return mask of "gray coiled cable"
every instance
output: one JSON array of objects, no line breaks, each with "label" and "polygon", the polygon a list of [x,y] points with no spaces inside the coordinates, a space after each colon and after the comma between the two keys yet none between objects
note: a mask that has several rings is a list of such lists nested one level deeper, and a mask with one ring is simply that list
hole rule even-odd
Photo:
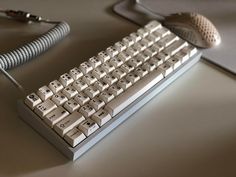
[{"label": "gray coiled cable", "polygon": [[4,54],[0,54],[0,72],[1,72],[18,88],[22,91],[24,92],[24,90],[22,86],[8,73],[5,71],[12,68],[29,61],[47,50],[58,42],[69,34],[70,30],[70,29],[69,25],[65,22],[59,22],[47,20],[42,19],[40,16],[34,15],[24,11],[4,10],[0,9],[0,12],[3,13],[9,17],[18,20],[25,22],[41,22],[55,24],[55,26],[47,32],[38,38],[29,43],[26,44],[16,49],[11,51]]},{"label": "gray coiled cable", "polygon": [[58,42],[62,39],[67,35],[69,34],[70,30],[70,29],[69,25],[65,22],[60,22],[59,24],[55,25],[55,27],[51,29],[40,37],[36,39],[31,42],[24,45],[18,48],[7,53],[3,54],[0,55],[0,67],[5,70],[7,70],[24,63],[34,58],[45,51]]}]

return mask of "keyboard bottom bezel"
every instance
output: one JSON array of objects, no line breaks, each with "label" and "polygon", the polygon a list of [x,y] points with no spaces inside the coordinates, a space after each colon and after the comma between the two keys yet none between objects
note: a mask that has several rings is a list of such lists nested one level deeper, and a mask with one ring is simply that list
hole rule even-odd
[{"label": "keyboard bottom bezel", "polygon": [[174,71],[149,90],[127,107],[114,117],[108,122],[74,148],[72,147],[64,140],[53,130],[36,115],[31,109],[26,106],[22,100],[19,100],[17,104],[18,111],[21,118],[38,132],[44,137],[65,155],[71,160],[75,160],[83,154],[115,128],[123,122],[143,106],[155,96],[159,93],[180,76],[189,69],[196,63],[198,62],[201,56],[201,52],[198,52],[176,70]]}]

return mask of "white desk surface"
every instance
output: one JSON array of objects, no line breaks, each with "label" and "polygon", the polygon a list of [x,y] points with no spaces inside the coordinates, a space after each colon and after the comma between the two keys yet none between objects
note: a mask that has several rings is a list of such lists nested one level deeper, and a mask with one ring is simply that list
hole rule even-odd
[{"label": "white desk surface", "polygon": [[[92,177],[126,177],[147,177],[236,177],[236,171],[236,77],[204,61],[200,61],[193,68],[172,84],[164,91],[106,137],[79,159],[74,162],[69,161],[49,143],[21,120],[17,115],[16,106],[16,101],[21,96],[8,81],[1,75],[0,80],[0,168],[0,177],[16,176],[37,177],[45,176]],[[69,69],[77,65],[138,28],[137,26],[113,14],[110,8],[115,1],[108,0],[90,1],[67,0],[55,1],[24,0],[18,1],[1,0],[1,7],[27,10],[54,19],[67,21],[71,26],[71,34],[59,44],[35,60],[10,71],[30,92],[47,83]],[[1,28],[0,38],[1,52],[7,51],[31,39],[46,29],[47,25],[37,25],[27,26],[0,18]]]}]

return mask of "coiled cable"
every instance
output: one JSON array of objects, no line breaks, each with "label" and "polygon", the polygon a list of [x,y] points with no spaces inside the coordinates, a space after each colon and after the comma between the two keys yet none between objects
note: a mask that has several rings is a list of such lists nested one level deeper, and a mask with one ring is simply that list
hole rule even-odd
[{"label": "coiled cable", "polygon": [[4,54],[0,54],[0,67],[5,70],[7,70],[24,63],[34,58],[45,51],[58,42],[62,39],[69,33],[70,29],[68,24],[64,22],[61,22],[51,29],[46,33],[37,39],[33,40],[33,41],[22,46],[16,49],[11,51]]},{"label": "coiled cable", "polygon": [[41,17],[30,14],[27,12],[20,11],[4,10],[6,11],[0,10],[0,12],[4,12],[7,16],[9,16],[18,20],[29,22],[30,21],[37,22],[41,22],[55,24],[55,26],[41,36],[31,42],[28,43],[20,47],[8,52],[4,54],[0,54],[0,72],[2,72],[15,86],[21,90],[23,90],[23,87],[8,73],[5,71],[7,70],[27,62],[33,59],[50,48],[51,47],[68,35],[70,31],[70,29],[69,25],[65,22],[55,22],[47,20],[43,20]]}]

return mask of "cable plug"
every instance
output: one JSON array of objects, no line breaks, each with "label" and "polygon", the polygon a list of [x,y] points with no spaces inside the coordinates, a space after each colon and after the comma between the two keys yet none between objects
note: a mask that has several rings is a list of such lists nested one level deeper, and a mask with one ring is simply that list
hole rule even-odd
[{"label": "cable plug", "polygon": [[35,15],[32,14],[28,12],[17,10],[19,11],[11,10],[5,10],[5,14],[10,17],[17,20],[25,22],[40,22],[42,21],[42,17]]}]

